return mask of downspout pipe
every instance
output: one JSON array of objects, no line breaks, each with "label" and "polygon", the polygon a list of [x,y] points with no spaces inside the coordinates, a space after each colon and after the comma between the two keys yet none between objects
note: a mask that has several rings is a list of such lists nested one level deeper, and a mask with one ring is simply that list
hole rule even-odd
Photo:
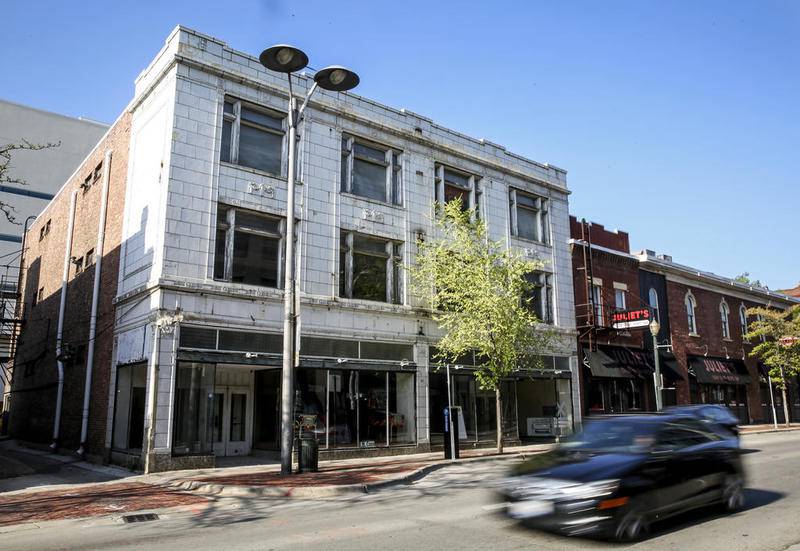
[{"label": "downspout pipe", "polygon": [[57,451],[59,444],[60,428],[63,392],[64,380],[64,364],[62,355],[63,349],[63,331],[68,279],[69,275],[75,212],[77,193],[77,189],[71,193],[69,216],[66,240],[61,292],[57,327],[56,348],[57,371],[58,371],[56,404],[53,431],[53,441],[50,446],[53,451]]},{"label": "downspout pipe", "polygon": [[112,150],[106,150],[103,165],[103,175],[97,239],[94,254],[94,275],[89,332],[82,417],[80,444],[77,454],[83,458],[85,451],[88,432],[88,423],[95,347],[101,271],[106,223],[106,216],[112,154]]}]

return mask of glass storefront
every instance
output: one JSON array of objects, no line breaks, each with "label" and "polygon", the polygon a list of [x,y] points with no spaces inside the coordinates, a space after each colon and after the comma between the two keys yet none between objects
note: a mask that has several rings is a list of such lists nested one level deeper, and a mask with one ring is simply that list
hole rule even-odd
[{"label": "glass storefront", "polygon": [[718,404],[727,406],[738,418],[741,424],[746,424],[750,423],[747,400],[747,387],[743,385],[698,384],[693,377],[690,381],[690,391],[691,403],[698,404]]},{"label": "glass storefront", "polygon": [[316,424],[315,432],[322,448],[366,448],[414,444],[416,439],[415,373],[366,370],[340,370],[302,369],[298,370],[296,393],[298,398],[296,413],[315,416]]},{"label": "glass storefront", "polygon": [[[457,429],[462,441],[477,442],[496,441],[497,420],[495,391],[480,389],[473,374],[455,374],[451,373],[451,395],[452,405],[458,408]],[[429,373],[430,427],[432,443],[438,443],[443,436],[444,420],[444,411],[448,402],[447,381],[444,369]],[[513,379],[501,382],[501,394],[503,410],[503,440],[514,441],[519,438],[518,426],[517,383]]]},{"label": "glass storefront", "polygon": [[213,454],[214,408],[215,364],[187,362],[179,362],[176,370],[173,434],[172,451],[174,455]]},{"label": "glass storefront", "polygon": [[141,452],[144,436],[144,428],[147,366],[144,362],[137,364],[117,366],[117,375],[113,430],[112,448],[116,450],[128,450],[134,452]]}]

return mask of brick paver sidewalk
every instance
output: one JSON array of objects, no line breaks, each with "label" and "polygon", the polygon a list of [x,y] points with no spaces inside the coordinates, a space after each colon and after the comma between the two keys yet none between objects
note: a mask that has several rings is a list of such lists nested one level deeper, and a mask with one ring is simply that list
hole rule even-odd
[{"label": "brick paver sidewalk", "polygon": [[186,493],[148,484],[138,483],[114,483],[112,484],[97,484],[61,490],[13,493],[0,496],[0,526],[45,521],[71,519],[125,513],[147,509],[162,508],[202,504],[210,501],[207,497]]}]

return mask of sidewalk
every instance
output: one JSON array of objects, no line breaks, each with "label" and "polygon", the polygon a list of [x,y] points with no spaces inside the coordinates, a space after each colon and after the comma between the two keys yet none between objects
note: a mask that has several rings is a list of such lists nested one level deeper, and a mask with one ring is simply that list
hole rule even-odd
[{"label": "sidewalk", "polygon": [[755,434],[775,432],[779,432],[800,430],[800,423],[791,423],[788,428],[784,423],[778,423],[777,428],[776,429],[774,424],[770,423],[771,424],[747,425],[740,426],[740,433],[744,435],[747,434]]},{"label": "sidewalk", "polygon": [[[443,458],[443,452],[423,454],[327,461],[321,462],[319,472],[297,474],[290,477],[280,476],[280,465],[236,467],[167,473],[160,482],[170,488],[204,494],[231,497],[252,497],[319,498],[354,493],[363,493],[385,486],[413,480],[451,463]],[[506,447],[502,456],[498,456],[494,448],[461,451],[459,462],[465,462],[498,459],[522,458],[551,449],[553,444],[537,444],[524,446]]]},{"label": "sidewalk", "polygon": [[[367,492],[385,486],[412,481],[451,463],[439,452],[414,455],[327,461],[321,462],[319,471],[282,477],[279,464],[254,465],[127,476],[122,480],[88,484],[65,484],[54,487],[36,487],[0,494],[0,527],[29,523],[114,515],[118,517],[131,512],[177,507],[204,508],[217,497],[292,498],[314,499]],[[459,462],[520,458],[549,450],[553,444],[507,447],[501,457],[493,449],[463,450]]]}]

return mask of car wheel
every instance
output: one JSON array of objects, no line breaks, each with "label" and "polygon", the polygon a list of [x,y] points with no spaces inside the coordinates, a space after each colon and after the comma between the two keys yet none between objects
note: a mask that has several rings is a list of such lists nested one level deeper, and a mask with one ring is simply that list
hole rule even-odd
[{"label": "car wheel", "polygon": [[635,509],[631,509],[624,514],[618,522],[615,531],[615,539],[619,541],[628,542],[635,542],[644,538],[649,531],[649,526],[646,518],[644,514]]},{"label": "car wheel", "polygon": [[727,475],[723,483],[722,494],[722,504],[725,511],[729,512],[733,512],[742,508],[745,500],[744,495],[744,483],[743,478],[739,475]]}]

